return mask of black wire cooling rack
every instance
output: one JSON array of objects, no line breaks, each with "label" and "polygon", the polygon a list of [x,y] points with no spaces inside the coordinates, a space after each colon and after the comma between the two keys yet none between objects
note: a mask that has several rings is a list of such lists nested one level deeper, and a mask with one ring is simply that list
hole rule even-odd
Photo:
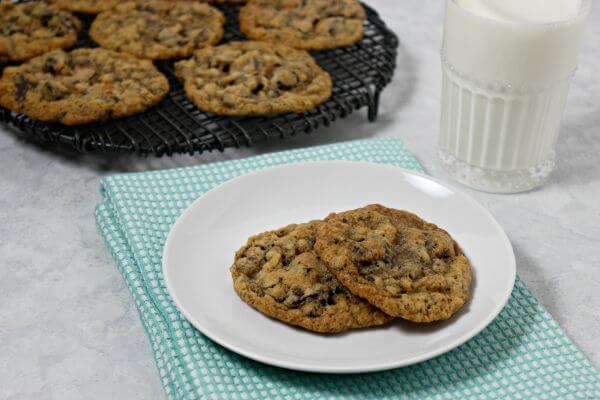
[{"label": "black wire cooling rack", "polygon": [[[311,53],[321,67],[329,72],[333,81],[333,94],[329,100],[309,111],[301,114],[291,113],[273,117],[225,117],[203,112],[187,99],[180,82],[174,75],[173,62],[158,62],[157,67],[168,76],[171,89],[167,97],[156,106],[140,114],[116,120],[71,127],[58,124],[38,121],[0,106],[0,121],[40,140],[71,146],[82,152],[124,152],[144,154],[169,155],[176,153],[197,153],[234,147],[249,146],[257,142],[292,136],[302,132],[309,133],[322,125],[329,126],[332,122],[366,106],[369,120],[374,121],[377,116],[380,91],[391,81],[394,72],[398,43],[396,35],[388,29],[373,9],[363,4],[367,14],[363,39],[355,45],[331,50]],[[240,5],[224,4],[218,6],[227,18],[223,42],[247,39],[238,29],[237,17]],[[76,47],[95,47],[87,35],[87,30],[94,17],[78,15],[85,24]]]}]

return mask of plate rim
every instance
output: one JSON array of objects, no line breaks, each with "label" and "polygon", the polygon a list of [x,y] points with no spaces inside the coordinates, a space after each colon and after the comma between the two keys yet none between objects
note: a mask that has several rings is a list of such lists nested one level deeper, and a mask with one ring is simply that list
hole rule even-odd
[{"label": "plate rim", "polygon": [[[421,172],[407,169],[393,165],[367,161],[345,160],[317,160],[315,161],[303,161],[267,167],[252,171],[236,176],[225,182],[214,187],[198,197],[179,215],[167,235],[162,254],[162,273],[167,291],[178,310],[200,333],[215,343],[241,356],[269,365],[297,371],[332,374],[347,374],[377,372],[404,367],[426,361],[446,353],[460,346],[470,340],[485,329],[500,313],[507,303],[513,291],[516,279],[516,260],[513,247],[505,231],[493,215],[482,205],[470,195],[450,184]],[[491,313],[459,338],[435,350],[426,352],[397,362],[389,362],[377,364],[366,367],[349,366],[337,367],[315,367],[306,363],[281,361],[240,347],[224,340],[203,327],[185,308],[173,288],[172,279],[168,271],[167,262],[169,250],[176,230],[183,222],[187,214],[208,196],[213,196],[225,188],[236,184],[238,180],[265,173],[274,169],[281,170],[298,167],[306,164],[317,165],[345,164],[360,165],[392,170],[400,174],[407,174],[423,178],[432,181],[457,194],[484,213],[499,232],[503,243],[510,255],[510,265],[507,266],[510,277],[502,301],[498,302]]]}]

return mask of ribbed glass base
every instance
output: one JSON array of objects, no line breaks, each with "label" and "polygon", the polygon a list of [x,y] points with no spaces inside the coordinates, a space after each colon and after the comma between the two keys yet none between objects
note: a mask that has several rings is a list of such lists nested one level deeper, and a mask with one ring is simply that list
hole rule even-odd
[{"label": "ribbed glass base", "polygon": [[555,164],[555,154],[553,151],[547,160],[533,167],[525,169],[504,171],[481,168],[469,164],[461,160],[439,148],[438,153],[445,168],[452,177],[461,183],[477,190],[495,193],[516,193],[530,190],[543,184],[554,168]]}]

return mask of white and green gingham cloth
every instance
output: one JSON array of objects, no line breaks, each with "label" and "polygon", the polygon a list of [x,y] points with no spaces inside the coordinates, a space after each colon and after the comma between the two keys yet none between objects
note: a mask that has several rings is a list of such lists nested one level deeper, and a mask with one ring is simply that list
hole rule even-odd
[{"label": "white and green gingham cloth", "polygon": [[349,142],[264,155],[241,160],[229,161],[186,168],[112,176],[103,180],[101,186],[102,200],[95,210],[98,228],[127,283],[150,341],[164,390],[168,399],[434,399],[600,399],[600,375],[522,282],[518,279],[508,304],[492,324],[476,337],[449,353],[416,365],[384,372],[352,375],[323,375],[297,372],[268,366],[237,355],[212,342],[192,327],[175,307],[168,294],[163,280],[161,254],[169,230],[188,205],[208,190],[236,176],[260,169],[282,164],[316,160],[360,160],[393,165],[422,172],[417,161],[398,138],[382,138]]}]

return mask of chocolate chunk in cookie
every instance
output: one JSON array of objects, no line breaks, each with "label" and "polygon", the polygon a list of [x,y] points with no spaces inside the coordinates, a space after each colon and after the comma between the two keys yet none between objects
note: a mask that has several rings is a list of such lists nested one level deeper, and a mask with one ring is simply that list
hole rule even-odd
[{"label": "chocolate chunk in cookie", "polygon": [[68,12],[64,11],[53,5],[38,2],[16,4],[12,3],[0,3],[0,62],[13,61],[24,61],[55,49],[63,49],[73,46],[76,42],[78,33],[81,27],[81,22],[74,16]]},{"label": "chocolate chunk in cookie", "polygon": [[193,1],[140,0],[125,3],[98,15],[91,26],[89,33],[91,38],[102,47],[116,51],[125,52],[141,58],[162,60],[177,57],[188,57],[197,49],[217,43],[223,36],[223,26],[225,19],[222,13],[217,9],[206,4]]},{"label": "chocolate chunk in cookie", "polygon": [[299,113],[310,109],[324,101],[331,96],[332,84],[329,74],[320,68],[307,52],[279,45],[275,45],[262,42],[232,42],[224,45],[202,49],[194,53],[194,58],[176,63],[176,74],[184,80],[184,85],[187,96],[202,110],[217,114],[234,116],[255,115],[273,115],[291,112]]},{"label": "chocolate chunk in cookie", "polygon": [[121,117],[141,112],[157,103],[168,93],[169,87],[167,79],[154,66],[151,61],[141,60],[129,55],[98,49],[78,49],[68,53],[61,50],[56,50],[35,58],[20,66],[5,68],[0,83],[0,104],[16,112],[25,114],[35,119],[73,125]]},{"label": "chocolate chunk in cookie", "polygon": [[266,232],[250,238],[245,246],[237,252],[231,271],[234,283],[234,289],[242,300],[266,315],[309,330],[325,333],[341,332],[349,329],[380,325],[388,322],[391,318],[360,298],[353,295],[330,273],[313,250],[315,239],[315,230],[319,222],[314,221],[306,224],[292,225],[274,231]]},{"label": "chocolate chunk in cookie", "polygon": [[318,229],[315,249],[327,267],[352,293],[365,299],[388,314],[417,322],[427,322],[448,319],[468,300],[471,278],[471,267],[466,257],[448,233],[410,213],[377,205],[372,205],[360,209],[329,215]]},{"label": "chocolate chunk in cookie", "polygon": [[357,0],[251,0],[241,9],[239,18],[240,30],[251,39],[283,44],[297,48],[309,50],[321,50],[350,45],[360,40],[363,35],[363,22],[365,18],[365,11]]}]

